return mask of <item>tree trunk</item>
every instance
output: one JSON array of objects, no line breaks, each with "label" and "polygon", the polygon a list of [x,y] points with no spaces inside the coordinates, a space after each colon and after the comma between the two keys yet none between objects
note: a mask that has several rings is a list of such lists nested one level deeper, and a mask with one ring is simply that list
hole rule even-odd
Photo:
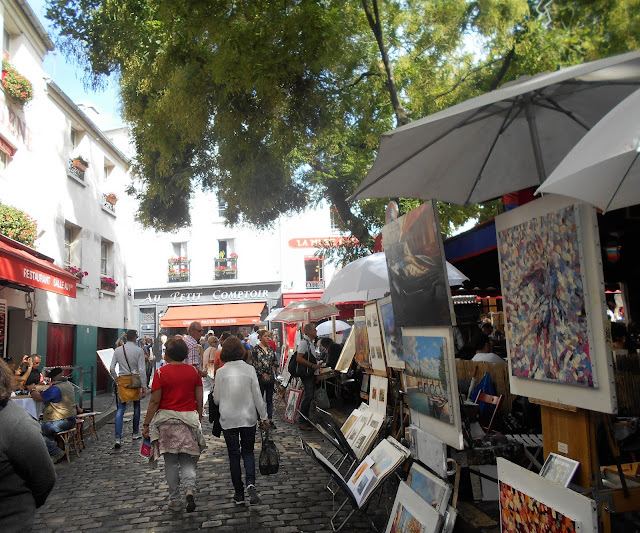
[{"label": "tree trunk", "polygon": [[369,25],[376,39],[381,56],[387,78],[387,86],[392,104],[397,118],[397,127],[402,126],[410,122],[408,115],[406,111],[400,102],[397,89],[393,67],[390,60],[384,43],[379,13],[377,0],[372,0],[373,14],[369,5],[368,0],[361,0]]}]

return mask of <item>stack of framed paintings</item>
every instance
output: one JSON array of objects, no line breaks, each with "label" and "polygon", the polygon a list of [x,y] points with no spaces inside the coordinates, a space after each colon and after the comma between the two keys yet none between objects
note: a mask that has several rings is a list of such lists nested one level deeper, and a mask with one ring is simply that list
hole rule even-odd
[{"label": "stack of framed paintings", "polygon": [[545,531],[563,533],[596,533],[598,529],[596,502],[559,484],[544,478],[503,458],[497,458],[499,486],[501,532],[506,533],[521,533],[533,531]]},{"label": "stack of framed paintings", "polygon": [[358,459],[361,459],[371,447],[377,438],[383,425],[385,418],[384,414],[379,413],[370,408],[365,406],[354,410],[350,415],[342,426],[341,431],[349,445]]},{"label": "stack of framed paintings", "polygon": [[382,341],[386,349],[387,365],[392,368],[403,368],[403,385],[407,394],[412,423],[446,443],[460,450],[464,447],[457,383],[452,327],[455,323],[455,319],[435,201],[427,201],[416,209],[385,226],[382,232],[390,283],[390,297],[378,301],[379,321],[382,325]]},{"label": "stack of framed paintings", "polygon": [[549,195],[495,217],[504,308],[511,393],[552,402],[608,413],[616,413],[617,407],[611,352],[607,347],[605,327],[607,321],[603,275],[598,228],[595,208],[564,197]]},{"label": "stack of framed paintings", "polygon": [[409,440],[412,457],[425,465],[439,476],[444,479],[449,475],[447,468],[447,445],[439,439],[435,437],[428,432],[412,424],[409,427]]}]

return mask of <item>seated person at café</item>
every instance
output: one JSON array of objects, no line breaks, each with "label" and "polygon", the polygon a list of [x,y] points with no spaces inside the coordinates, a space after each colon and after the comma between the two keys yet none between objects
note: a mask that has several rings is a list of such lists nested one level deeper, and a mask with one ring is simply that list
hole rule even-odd
[{"label": "seated person at caf\u00e9", "polygon": [[51,439],[59,432],[74,428],[76,416],[75,392],[73,386],[63,374],[63,370],[59,368],[54,368],[49,371],[49,377],[51,381],[51,387],[41,392],[35,391],[35,385],[30,386],[30,395],[36,401],[44,402],[43,419],[41,426],[41,431],[50,456],[56,461],[60,460],[66,455]]},{"label": "seated person at caf\u00e9", "polygon": [[41,356],[37,354],[34,354],[30,357],[24,355],[23,361],[23,365],[26,359],[27,363],[27,369],[22,373],[20,377],[24,379],[24,385],[22,388],[26,389],[28,386],[33,385],[39,384],[43,382],[42,375],[39,370],[39,367],[41,363]]},{"label": "seated person at caf\u00e9", "polygon": [[321,354],[321,358],[324,362],[326,367],[334,369],[340,356],[341,352],[341,346],[328,337],[322,337],[319,342],[319,346]]},{"label": "seated person at caf\u00e9", "polygon": [[491,351],[491,343],[489,337],[484,334],[478,339],[476,346],[476,353],[470,361],[476,362],[480,362],[501,363],[506,364],[506,361]]}]

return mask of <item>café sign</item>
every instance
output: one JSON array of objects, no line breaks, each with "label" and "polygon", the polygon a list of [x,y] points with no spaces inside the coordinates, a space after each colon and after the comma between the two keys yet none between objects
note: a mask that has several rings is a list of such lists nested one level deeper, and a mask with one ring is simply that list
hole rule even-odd
[{"label": "caf\u00e9 sign", "polygon": [[190,292],[176,291],[169,294],[167,298],[161,298],[161,294],[155,294],[147,293],[147,296],[139,303],[159,304],[163,300],[170,303],[192,303],[204,301],[226,302],[260,300],[266,300],[270,297],[268,289],[250,290],[234,290],[230,288],[229,290],[221,289],[215,289],[212,293],[204,292]]},{"label": "caf\u00e9 sign", "polygon": [[294,248],[323,248],[338,247],[348,242],[355,244],[358,244],[358,240],[352,236],[350,237],[325,237],[303,238],[298,238],[290,239],[288,242],[289,247]]}]

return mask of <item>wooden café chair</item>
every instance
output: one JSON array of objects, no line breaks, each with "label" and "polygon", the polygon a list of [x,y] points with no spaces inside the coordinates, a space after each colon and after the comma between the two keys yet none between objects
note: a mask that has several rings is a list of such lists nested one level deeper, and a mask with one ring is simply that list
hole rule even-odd
[{"label": "wooden caf\u00e9 chair", "polygon": [[79,452],[79,448],[78,437],[77,432],[75,427],[68,430],[56,433],[57,438],[59,439],[62,445],[62,448],[66,456],[67,462],[70,462],[70,451],[72,446],[75,452],[77,457],[80,457]]}]

